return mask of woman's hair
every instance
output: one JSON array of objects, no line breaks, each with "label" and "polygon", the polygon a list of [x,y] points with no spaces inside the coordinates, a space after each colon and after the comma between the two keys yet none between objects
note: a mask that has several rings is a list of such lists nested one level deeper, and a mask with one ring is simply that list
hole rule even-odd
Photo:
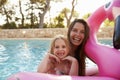
[{"label": "woman's hair", "polygon": [[[82,19],[75,19],[70,25],[68,29],[68,34],[67,35],[69,43],[70,43],[71,49],[72,50],[73,45],[71,41],[70,40],[70,35],[71,31],[75,24],[76,23],[82,23],[84,25],[85,33],[84,32],[85,37],[84,37],[83,41],[73,53],[70,53],[78,60],[79,64],[79,75],[84,76],[85,74],[85,69],[86,65],[85,67],[86,52],[84,50],[85,45],[87,40],[88,40],[89,36],[89,27],[86,21]],[[71,52],[72,52],[72,51],[71,50]]]},{"label": "woman's hair", "polygon": [[51,43],[50,53],[54,54],[53,53],[53,51],[55,47],[55,42],[57,39],[61,39],[65,42],[66,46],[70,52],[70,48],[69,43],[67,39],[67,38],[62,35],[58,35],[55,37],[54,38]]}]

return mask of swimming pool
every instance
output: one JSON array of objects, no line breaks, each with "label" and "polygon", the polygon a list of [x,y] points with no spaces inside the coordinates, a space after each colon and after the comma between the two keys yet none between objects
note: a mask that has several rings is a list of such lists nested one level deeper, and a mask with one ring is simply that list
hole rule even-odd
[{"label": "swimming pool", "polygon": [[[23,39],[25,40],[19,39],[10,40],[4,39],[6,40],[0,40],[0,80],[7,80],[5,79],[9,77],[9,76],[18,72],[27,72],[25,71],[32,72],[36,72],[37,68],[38,65],[46,52],[47,52],[50,45],[50,39]],[[112,40],[110,39],[100,39],[99,42],[106,45],[111,45],[112,47]]]}]

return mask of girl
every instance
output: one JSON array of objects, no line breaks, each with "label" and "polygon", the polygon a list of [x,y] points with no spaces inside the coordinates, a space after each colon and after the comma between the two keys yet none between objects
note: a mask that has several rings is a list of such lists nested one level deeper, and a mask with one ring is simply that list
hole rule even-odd
[{"label": "girl", "polygon": [[45,57],[42,61],[38,68],[38,72],[45,73],[53,74],[62,75],[78,75],[78,63],[77,59],[73,58],[75,57],[70,56],[70,48],[68,42],[66,38],[62,36],[58,36],[54,38],[51,44],[50,53],[47,53],[47,55]]}]

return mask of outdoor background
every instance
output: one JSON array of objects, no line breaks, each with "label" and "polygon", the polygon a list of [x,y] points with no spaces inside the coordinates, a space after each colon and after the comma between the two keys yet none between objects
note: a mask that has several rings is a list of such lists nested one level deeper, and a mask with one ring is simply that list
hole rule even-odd
[{"label": "outdoor background", "polygon": [[[58,32],[62,34],[61,32],[66,30],[71,22],[72,21],[76,18],[82,18],[86,20],[87,20],[92,13],[101,6],[105,4],[111,0],[0,0],[0,33],[1,33],[0,37],[3,38],[13,38],[17,37],[17,38],[22,36],[22,38],[25,37],[29,37],[33,38],[34,37],[38,37],[38,38],[40,37],[36,35],[41,35],[46,36],[41,33],[47,34],[45,32],[49,31],[51,32],[55,31],[55,33],[50,33],[53,34],[57,34],[56,31],[58,29],[61,28],[62,28],[62,30]],[[109,37],[111,37],[113,33],[114,21],[109,21],[107,18],[101,25],[101,27],[103,27],[103,29],[100,29],[98,34],[100,34],[100,36]],[[36,29],[42,29],[43,31],[39,33],[35,33],[36,31]],[[31,35],[31,32],[34,36],[32,37],[31,36],[25,36],[25,34],[27,35]],[[47,29],[47,30],[45,29],[46,27]],[[107,30],[106,31],[106,32],[103,31]],[[111,32],[109,31],[112,30]],[[32,28],[32,32],[31,31]],[[56,29],[54,30],[52,29]],[[65,31],[64,33],[66,33]],[[111,35],[108,35],[109,34]],[[105,35],[107,36],[104,36]]]},{"label": "outdoor background", "polygon": [[[0,0],[0,18],[1,16],[0,22],[1,28],[6,29],[26,28],[59,28],[63,28],[68,27],[68,26],[72,20],[76,18],[80,18],[87,19],[95,10],[109,1],[111,0]],[[112,25],[111,21],[106,21],[104,25],[105,26],[110,26]]]},{"label": "outdoor background", "polygon": [[[76,18],[81,18],[87,20],[92,13],[101,6],[108,2],[110,0],[0,0],[0,80],[5,80],[10,76],[19,72],[26,72],[24,71],[31,72],[36,72],[38,65],[45,55],[45,54],[49,49],[50,42],[53,37],[59,34],[61,34],[66,35],[69,27],[69,24]],[[112,47],[112,39],[114,27],[114,21],[109,21],[107,18],[101,25],[101,29],[100,27],[98,34],[97,32],[98,42],[99,42],[104,45]],[[87,65],[94,66],[94,64],[90,62],[86,62]]]}]

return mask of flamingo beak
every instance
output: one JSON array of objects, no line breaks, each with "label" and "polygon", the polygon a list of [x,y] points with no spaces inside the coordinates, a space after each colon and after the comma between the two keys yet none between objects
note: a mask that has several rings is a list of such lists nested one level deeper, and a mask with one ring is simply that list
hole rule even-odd
[{"label": "flamingo beak", "polygon": [[114,48],[119,49],[120,49],[120,15],[116,17],[115,22],[114,32],[113,37],[113,44]]}]

